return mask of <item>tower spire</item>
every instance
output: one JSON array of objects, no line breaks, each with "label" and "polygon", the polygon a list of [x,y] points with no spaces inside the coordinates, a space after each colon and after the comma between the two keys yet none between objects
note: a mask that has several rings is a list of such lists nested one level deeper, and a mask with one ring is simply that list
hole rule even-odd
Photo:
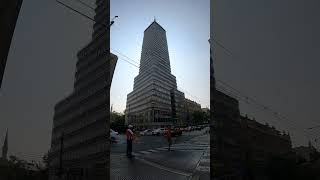
[{"label": "tower spire", "polygon": [[154,15],[154,22],[156,22],[156,17]]}]

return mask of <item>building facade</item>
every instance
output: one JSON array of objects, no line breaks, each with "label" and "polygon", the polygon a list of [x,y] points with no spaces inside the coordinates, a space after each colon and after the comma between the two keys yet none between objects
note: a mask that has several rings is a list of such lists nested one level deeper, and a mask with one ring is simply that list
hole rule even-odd
[{"label": "building facade", "polygon": [[184,100],[184,111],[185,117],[184,115],[185,120],[184,118],[185,125],[190,125],[194,124],[193,113],[199,111],[197,112],[202,112],[201,105],[196,102],[186,98]]},{"label": "building facade", "polygon": [[242,142],[241,143],[242,137],[240,119],[239,103],[236,99],[220,91],[216,90],[214,94],[214,100],[213,104],[214,114],[214,122],[213,131],[215,138],[213,143],[214,149],[213,153],[214,157],[212,170],[215,176],[218,177],[234,175],[235,173],[239,173],[243,161],[244,153],[241,146]]},{"label": "building facade", "polygon": [[242,143],[244,154],[244,163],[247,169],[252,173],[254,177],[258,178],[258,179],[266,174],[266,169],[269,159],[276,156],[286,156],[292,152],[292,148],[291,139],[288,133],[278,131],[274,126],[269,126],[268,124],[264,124],[260,123],[253,119],[250,119],[246,116],[240,116],[240,120],[243,138]]},{"label": "building facade", "polygon": [[138,128],[152,128],[163,127],[169,125],[179,124],[181,121],[181,108],[184,97],[184,93],[177,90],[176,78],[171,72],[170,62],[166,36],[166,31],[154,20],[144,32],[143,42],[141,56],[139,74],[134,79],[134,84],[133,91],[127,95],[126,111],[126,124],[132,124]]},{"label": "building facade", "polygon": [[218,177],[229,177],[235,179],[241,179],[241,176],[245,174],[250,174],[258,179],[265,174],[265,169],[270,158],[274,156],[280,156],[288,153],[292,150],[290,137],[288,133],[282,133],[274,127],[267,124],[262,124],[245,116],[240,115],[238,100],[220,91],[216,90],[214,104],[214,132],[215,137],[214,146],[214,152],[215,158],[213,164],[214,175]]},{"label": "building facade", "polygon": [[96,23],[93,26],[92,41],[77,53],[78,58],[75,75],[74,88],[73,92],[55,105],[53,123],[51,146],[48,156],[49,164],[49,179],[52,180],[67,178],[74,179],[106,179],[110,176],[109,169],[109,151],[110,147],[109,143],[109,111],[110,101],[109,97],[111,80],[110,75],[110,60],[118,57],[110,55],[109,36],[109,1],[105,0],[96,0],[96,14],[94,18]]}]

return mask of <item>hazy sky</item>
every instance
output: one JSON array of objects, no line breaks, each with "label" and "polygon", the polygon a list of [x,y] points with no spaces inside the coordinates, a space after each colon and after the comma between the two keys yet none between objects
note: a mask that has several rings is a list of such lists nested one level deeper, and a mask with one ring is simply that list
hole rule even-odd
[{"label": "hazy sky", "polygon": [[228,55],[222,48],[217,47],[215,63],[216,73],[217,78],[226,82],[251,97],[255,97],[259,101],[286,116],[290,120],[279,120],[255,108],[250,104],[240,102],[240,108],[243,113],[248,113],[249,117],[255,117],[256,121],[267,122],[275,126],[279,129],[289,131],[293,139],[294,145],[301,144],[306,144],[308,137],[319,137],[320,133],[320,128],[316,129],[312,131],[304,132],[306,128],[320,124],[319,117],[320,86],[319,69],[320,63],[319,58],[320,46],[319,1],[315,0],[309,0],[305,1],[297,0],[270,0],[266,1],[238,0],[217,0],[214,29],[217,41],[218,40],[233,53],[233,56]]},{"label": "hazy sky", "polygon": [[111,91],[111,100],[110,104],[113,104],[113,110],[121,112],[125,109],[127,94],[133,90],[133,85],[134,77],[138,75],[138,68],[128,63],[123,55],[139,63],[140,59],[144,30],[153,22],[155,17],[157,22],[166,30],[172,74],[176,76],[178,88],[185,93],[186,97],[198,102],[203,107],[210,107],[209,99],[210,95],[209,84],[209,65],[210,53],[208,40],[210,35],[210,11],[209,0],[196,1],[192,0],[137,0],[132,3],[128,3],[128,0],[111,0],[111,18],[118,14],[119,18],[115,22],[111,30],[111,51],[119,57],[113,80]]}]

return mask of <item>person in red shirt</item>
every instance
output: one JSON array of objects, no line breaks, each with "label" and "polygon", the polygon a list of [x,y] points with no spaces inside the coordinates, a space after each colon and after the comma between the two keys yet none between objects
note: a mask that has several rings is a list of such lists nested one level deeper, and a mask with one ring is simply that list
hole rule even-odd
[{"label": "person in red shirt", "polygon": [[168,141],[168,151],[170,151],[170,149],[172,142],[172,138],[171,129],[169,125],[166,130],[165,135]]},{"label": "person in red shirt", "polygon": [[128,125],[128,127],[126,131],[127,145],[127,149],[126,153],[127,157],[131,158],[133,157],[132,152],[132,143],[134,139],[134,135],[133,130],[132,132],[133,127],[132,125]]}]

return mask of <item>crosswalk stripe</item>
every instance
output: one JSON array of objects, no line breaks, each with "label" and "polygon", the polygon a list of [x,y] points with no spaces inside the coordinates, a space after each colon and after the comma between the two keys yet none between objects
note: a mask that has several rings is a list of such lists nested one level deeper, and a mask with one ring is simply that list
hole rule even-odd
[{"label": "crosswalk stripe", "polygon": [[147,150],[150,152],[159,152],[159,151],[151,149],[152,150]]},{"label": "crosswalk stripe", "polygon": [[206,166],[198,166],[196,169],[196,170],[201,171],[210,172],[210,167]]},{"label": "crosswalk stripe", "polygon": [[143,154],[132,152],[132,155],[137,156],[141,156]]},{"label": "crosswalk stripe", "polygon": [[[210,151],[206,151],[211,147],[207,144],[195,144],[185,143],[181,143],[179,144],[175,144],[171,146],[172,151],[173,150],[180,151],[205,151],[204,154],[204,156],[208,157],[209,156],[210,158]],[[164,147],[160,147],[158,148],[141,151],[134,153],[132,155],[139,156],[145,155],[153,153],[158,153],[161,151],[167,151],[168,149],[168,147],[166,146]]]},{"label": "crosswalk stripe", "polygon": [[201,159],[200,161],[200,165],[202,163],[210,163],[210,159]]},{"label": "crosswalk stripe", "polygon": [[139,153],[145,154],[149,154],[153,152],[145,151],[139,151]]}]

